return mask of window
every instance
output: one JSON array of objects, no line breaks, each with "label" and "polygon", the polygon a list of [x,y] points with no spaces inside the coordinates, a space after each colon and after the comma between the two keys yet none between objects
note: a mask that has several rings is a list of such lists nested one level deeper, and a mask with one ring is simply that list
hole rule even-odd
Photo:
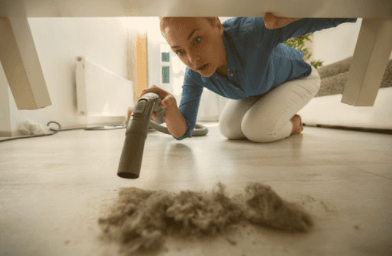
[{"label": "window", "polygon": [[160,60],[161,78],[160,80],[161,84],[165,84],[166,85],[171,83],[171,69],[170,46],[167,44],[164,44],[160,45]]},{"label": "window", "polygon": [[161,77],[162,77],[161,83],[164,84],[169,84],[170,82],[170,67],[168,66],[163,66],[161,67],[162,69],[162,73]]},{"label": "window", "polygon": [[164,62],[170,62],[170,52],[161,52],[161,61]]}]

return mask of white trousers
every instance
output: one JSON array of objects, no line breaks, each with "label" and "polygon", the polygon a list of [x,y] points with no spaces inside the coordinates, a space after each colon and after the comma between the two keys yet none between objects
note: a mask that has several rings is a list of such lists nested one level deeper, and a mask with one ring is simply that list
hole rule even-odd
[{"label": "white trousers", "polygon": [[284,83],[265,94],[261,96],[250,97],[240,100],[231,100],[227,102],[220,116],[219,125],[221,134],[230,139],[247,139],[254,142],[273,142],[290,136],[292,129],[292,124],[290,119],[312,99],[317,93],[320,87],[321,80],[318,71],[312,65],[312,72],[308,77],[289,81]]}]

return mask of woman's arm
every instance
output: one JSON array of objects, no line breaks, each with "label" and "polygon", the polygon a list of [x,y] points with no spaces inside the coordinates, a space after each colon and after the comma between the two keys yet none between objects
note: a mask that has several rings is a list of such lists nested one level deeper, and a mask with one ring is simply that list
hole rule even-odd
[{"label": "woman's arm", "polygon": [[183,136],[185,134],[186,130],[186,124],[185,120],[183,116],[180,112],[178,108],[176,103],[172,104],[166,108],[166,115],[165,113],[167,127],[169,131],[175,138],[179,138]]},{"label": "woman's arm", "polygon": [[303,18],[292,18],[276,17],[274,14],[270,13],[266,13],[263,18],[266,28],[271,29],[275,29],[283,27],[295,21],[302,19]]}]

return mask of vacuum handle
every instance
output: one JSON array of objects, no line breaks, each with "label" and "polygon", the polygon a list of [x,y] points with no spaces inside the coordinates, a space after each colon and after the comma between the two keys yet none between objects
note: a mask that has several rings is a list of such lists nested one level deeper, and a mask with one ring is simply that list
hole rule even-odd
[{"label": "vacuum handle", "polygon": [[141,97],[135,106],[131,117],[128,123],[125,140],[120,160],[118,171],[117,173],[119,177],[123,178],[127,178],[134,179],[139,177],[142,160],[143,156],[144,146],[152,113],[154,109],[156,103],[159,99],[158,95],[154,93],[147,93]]}]

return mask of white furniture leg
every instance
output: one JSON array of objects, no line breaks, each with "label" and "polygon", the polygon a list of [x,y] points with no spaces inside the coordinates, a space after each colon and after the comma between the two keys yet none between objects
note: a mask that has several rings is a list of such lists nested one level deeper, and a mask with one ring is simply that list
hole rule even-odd
[{"label": "white furniture leg", "polygon": [[50,97],[46,85],[36,49],[25,12],[23,2],[19,1],[8,1],[5,6],[8,17],[0,17],[0,59],[11,90],[18,109],[39,109],[51,105]]},{"label": "white furniture leg", "polygon": [[358,106],[373,106],[392,50],[392,18],[384,19],[364,18],[361,27],[353,57],[353,61],[349,71],[341,102],[351,105]]}]

